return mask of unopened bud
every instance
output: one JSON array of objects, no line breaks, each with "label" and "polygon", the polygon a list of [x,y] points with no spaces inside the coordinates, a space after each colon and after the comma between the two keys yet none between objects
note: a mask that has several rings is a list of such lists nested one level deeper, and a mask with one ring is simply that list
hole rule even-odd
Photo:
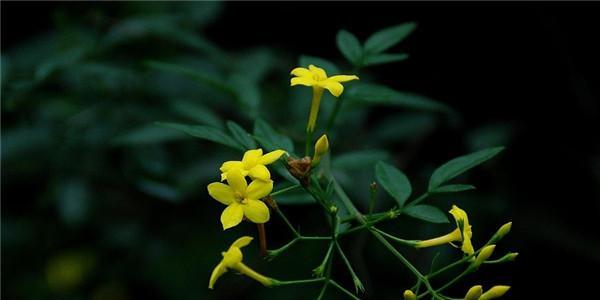
[{"label": "unopened bud", "polygon": [[416,300],[417,298],[415,294],[410,290],[405,290],[403,296],[404,296],[404,300]]},{"label": "unopened bud", "polygon": [[317,141],[315,145],[314,154],[312,161],[313,166],[317,165],[320,161],[323,155],[325,155],[329,148],[329,143],[328,139],[326,135],[322,135]]},{"label": "unopened bud", "polygon": [[482,294],[479,300],[488,300],[498,298],[504,295],[510,288],[510,286],[506,286],[498,285],[500,286],[495,286],[490,289],[486,292]]},{"label": "unopened bud", "polygon": [[482,294],[483,290],[481,285],[475,285],[469,289],[464,298],[464,300],[478,300]]},{"label": "unopened bud", "polygon": [[509,233],[512,227],[512,222],[508,222],[500,227],[497,232],[496,232],[492,238],[491,243],[496,243]]},{"label": "unopened bud", "polygon": [[488,259],[493,253],[496,246],[497,245],[488,245],[483,248],[477,256],[473,264],[473,268],[477,268]]}]

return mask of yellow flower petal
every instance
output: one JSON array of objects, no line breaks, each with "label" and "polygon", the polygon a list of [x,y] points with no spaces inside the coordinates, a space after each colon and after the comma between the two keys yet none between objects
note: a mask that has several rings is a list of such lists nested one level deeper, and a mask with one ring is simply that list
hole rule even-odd
[{"label": "yellow flower petal", "polygon": [[219,277],[220,277],[227,272],[227,270],[225,266],[221,263],[219,263],[214,269],[211,275],[209,282],[209,289],[213,289],[215,283]]},{"label": "yellow flower petal", "polygon": [[253,238],[248,236],[244,236],[239,238],[230,246],[241,248],[247,246],[253,239]]},{"label": "yellow flower petal", "polygon": [[259,159],[258,163],[264,165],[268,165],[274,162],[279,159],[282,155],[286,153],[286,151],[282,150],[275,150],[265,154]]},{"label": "yellow flower petal", "polygon": [[226,205],[228,205],[235,201],[235,194],[233,189],[229,186],[222,183],[216,182],[208,185],[207,189],[210,196],[216,200]]},{"label": "yellow flower petal", "polygon": [[243,169],[243,165],[242,161],[225,161],[220,168],[220,171],[224,173],[224,172],[228,172],[230,170],[234,168]]},{"label": "yellow flower petal", "polygon": [[239,193],[243,195],[245,192],[247,188],[247,184],[246,180],[239,169],[233,169],[228,172],[227,173],[227,181],[229,185],[233,190],[235,192]]},{"label": "yellow flower petal", "polygon": [[312,75],[316,75],[316,78],[314,78],[318,81],[326,80],[327,78],[327,74],[325,70],[321,68],[315,66],[311,64],[310,66],[309,64],[309,70],[314,74]]},{"label": "yellow flower petal", "polygon": [[259,200],[248,199],[246,203],[242,205],[244,211],[244,215],[251,221],[255,223],[266,223],[270,217],[269,210],[265,203]]},{"label": "yellow flower petal", "polygon": [[248,174],[252,179],[257,179],[265,181],[270,180],[270,173],[268,169],[263,165],[257,165],[251,169]]},{"label": "yellow flower petal", "polygon": [[271,180],[264,181],[262,180],[255,180],[251,182],[246,191],[245,196],[248,199],[253,199],[255,200],[260,199],[269,195],[273,188],[273,181]]},{"label": "yellow flower petal", "polygon": [[235,268],[237,264],[239,264],[243,259],[243,255],[239,247],[236,247],[232,245],[228,250],[228,251],[223,253],[223,257],[222,264],[228,268]]},{"label": "yellow flower petal", "polygon": [[237,225],[242,221],[244,214],[244,210],[240,204],[233,202],[222,212],[220,220],[222,224],[224,230],[228,229]]},{"label": "yellow flower petal", "polygon": [[249,150],[245,152],[242,161],[244,168],[244,169],[249,170],[255,166],[258,162],[258,160],[262,157],[263,151],[259,148],[260,149]]},{"label": "yellow flower petal", "polygon": [[486,292],[482,294],[479,300],[488,300],[498,298],[504,295],[510,288],[510,286],[502,286],[498,285],[500,286],[495,286],[490,289]]},{"label": "yellow flower petal", "polygon": [[314,79],[305,77],[294,77],[290,79],[291,86],[301,85],[308,86],[312,86],[317,83],[316,82]]},{"label": "yellow flower petal", "polygon": [[330,80],[338,82],[346,82],[359,79],[359,77],[355,75],[336,75],[328,78],[328,80]]},{"label": "yellow flower petal", "polygon": [[335,81],[325,80],[326,81],[320,82],[320,85],[325,89],[329,90],[329,91],[333,96],[338,97],[343,93],[344,88],[342,84],[340,83]]},{"label": "yellow flower petal", "polygon": [[313,75],[312,72],[305,68],[301,67],[297,67],[292,70],[290,74],[295,76],[302,77],[312,78]]}]

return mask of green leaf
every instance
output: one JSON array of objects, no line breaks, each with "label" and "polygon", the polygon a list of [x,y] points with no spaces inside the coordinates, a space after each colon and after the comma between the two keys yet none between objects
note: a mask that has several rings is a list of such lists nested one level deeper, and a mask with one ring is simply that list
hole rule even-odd
[{"label": "green leaf", "polygon": [[232,95],[235,95],[235,93],[231,87],[227,83],[211,74],[201,72],[201,71],[173,64],[156,61],[148,61],[144,64],[147,66],[158,70],[170,72],[178,74],[183,75],[195,81],[200,83],[214,88]]},{"label": "green leaf", "polygon": [[430,192],[435,193],[444,193],[459,192],[464,191],[471,190],[475,189],[475,186],[462,184],[449,184],[451,185],[446,185],[438,187],[434,190]]},{"label": "green leaf", "polygon": [[383,53],[381,54],[368,55],[365,59],[363,63],[364,66],[369,66],[389,63],[402,61],[407,59],[410,55],[403,53],[397,54],[393,54]]},{"label": "green leaf", "polygon": [[338,31],[336,38],[337,46],[340,51],[349,62],[356,66],[361,65],[362,55],[362,47],[358,39],[351,33],[345,30]]},{"label": "green leaf", "polygon": [[220,129],[207,126],[195,125],[189,125],[173,123],[161,122],[156,122],[157,125],[182,131],[192,136],[200,138],[225,145],[240,150],[245,150],[237,142],[225,133]]},{"label": "green leaf", "polygon": [[315,199],[308,194],[304,192],[300,192],[302,193],[287,193],[280,195],[274,197],[277,204],[280,205],[303,205],[316,204],[316,203]]},{"label": "green leaf", "polygon": [[482,150],[463,156],[451,160],[436,169],[431,176],[428,190],[433,191],[442,184],[478,165],[490,159],[502,151],[505,147],[495,147]]},{"label": "green leaf", "polygon": [[250,118],[255,119],[258,115],[258,108],[260,104],[261,96],[258,84],[252,81],[241,74],[235,74],[230,78],[229,83],[234,93],[235,97],[240,103],[242,107],[241,111],[247,114]]},{"label": "green leaf", "polygon": [[116,136],[110,143],[116,146],[133,145],[154,144],[178,140],[186,137],[185,134],[167,128],[161,127],[151,124],[132,130],[120,135]]},{"label": "green leaf", "polygon": [[247,150],[256,148],[256,144],[249,133],[236,123],[232,121],[227,121],[227,126],[229,129],[235,140],[243,147]]},{"label": "green leaf", "polygon": [[373,34],[366,40],[364,48],[365,48],[365,52],[372,53],[379,53],[384,51],[395,45],[405,39],[409,34],[413,32],[416,27],[416,23],[409,22],[384,29]]},{"label": "green leaf", "polygon": [[365,168],[369,168],[375,164],[379,161],[385,160],[389,158],[389,153],[385,151],[379,150],[360,150],[358,151],[349,152],[334,156],[332,161],[332,165],[333,169],[352,170],[360,170]]},{"label": "green leaf", "polygon": [[299,61],[299,65],[306,68],[311,64],[324,69],[327,72],[328,76],[334,75],[340,73],[339,69],[335,64],[328,60],[322,58],[311,56],[305,55],[301,55]]},{"label": "green leaf", "polygon": [[405,214],[418,219],[433,223],[450,223],[445,213],[436,207],[428,205],[413,205],[411,206],[407,206],[402,212]]},{"label": "green leaf", "polygon": [[381,161],[376,164],[375,172],[377,181],[387,192],[391,196],[395,199],[401,209],[403,207],[405,202],[410,196],[412,192],[412,188],[410,183],[408,179],[405,174],[393,166]]},{"label": "green leaf", "polygon": [[280,149],[286,150],[290,153],[293,153],[294,147],[292,140],[288,137],[278,133],[267,123],[261,119],[256,119],[254,126],[254,135],[256,140],[264,147],[269,151]]},{"label": "green leaf", "polygon": [[208,125],[212,127],[221,128],[223,127],[222,121],[214,112],[207,108],[191,101],[181,100],[183,101],[174,101],[170,102],[170,107],[173,111],[175,113],[181,116],[197,122],[203,123],[204,125]]},{"label": "green leaf", "polygon": [[387,105],[415,109],[417,110],[443,112],[449,113],[453,111],[446,105],[423,96],[412,93],[397,91],[383,85],[371,84],[354,84],[348,88],[345,94],[345,98],[355,102],[373,105]]}]

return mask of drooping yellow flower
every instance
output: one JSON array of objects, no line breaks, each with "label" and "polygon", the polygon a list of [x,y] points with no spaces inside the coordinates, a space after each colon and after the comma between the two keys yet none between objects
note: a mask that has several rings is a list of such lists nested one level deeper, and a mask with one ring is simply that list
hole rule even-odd
[{"label": "drooping yellow flower", "polygon": [[243,255],[240,249],[248,245],[253,239],[252,237],[245,236],[236,240],[229,248],[226,252],[222,252],[223,259],[221,261],[214,269],[209,280],[209,289],[213,289],[214,285],[218,278],[222,276],[229,269],[233,269],[257,281],[266,286],[271,286],[275,282],[271,279],[258,273],[242,263]]},{"label": "drooping yellow flower", "polygon": [[493,287],[484,293],[483,293],[479,299],[480,300],[486,300],[495,299],[500,297],[504,295],[510,288],[510,286],[505,286],[499,285]]},{"label": "drooping yellow flower", "polygon": [[478,300],[482,294],[482,286],[480,285],[475,285],[469,289],[464,298],[464,300]]},{"label": "drooping yellow flower", "polygon": [[241,161],[227,161],[223,163],[220,169],[221,173],[221,181],[225,180],[229,171],[233,169],[239,169],[243,176],[248,176],[253,179],[257,179],[265,181],[270,180],[270,173],[266,166],[274,162],[282,156],[286,152],[283,150],[275,150],[263,155],[263,150],[259,148],[260,149],[249,150],[245,152]]},{"label": "drooping yellow flower", "polygon": [[340,83],[360,79],[355,75],[337,75],[329,77],[324,69],[315,66],[311,64],[308,69],[300,67],[295,68],[290,73],[296,77],[291,78],[291,86],[301,85],[308,86],[313,88],[313,95],[309,117],[307,128],[307,132],[313,132],[315,127],[317,117],[320,105],[322,95],[325,89],[329,91],[333,96],[338,97],[343,93],[344,86]]},{"label": "drooping yellow flower", "polygon": [[323,155],[325,155],[329,148],[329,143],[328,139],[326,135],[322,135],[317,141],[315,144],[313,158],[311,163],[314,167],[315,166],[320,163],[319,162]]},{"label": "drooping yellow flower", "polygon": [[472,234],[471,226],[468,219],[466,212],[455,205],[454,204],[452,208],[449,212],[453,215],[457,225],[457,229],[450,233],[446,235],[440,237],[422,241],[417,242],[416,246],[414,247],[421,248],[436,246],[441,245],[448,243],[458,242],[462,242],[461,249],[464,253],[471,255],[474,253],[474,250],[471,242]]},{"label": "drooping yellow flower", "polygon": [[268,207],[260,199],[269,195],[273,188],[273,180],[254,180],[248,185],[245,178],[239,170],[234,168],[228,172],[227,181],[228,185],[220,182],[215,182],[208,185],[208,192],[214,199],[228,206],[223,212],[220,219],[224,230],[237,225],[241,222],[244,216],[253,223],[265,223],[269,220],[270,216]]}]

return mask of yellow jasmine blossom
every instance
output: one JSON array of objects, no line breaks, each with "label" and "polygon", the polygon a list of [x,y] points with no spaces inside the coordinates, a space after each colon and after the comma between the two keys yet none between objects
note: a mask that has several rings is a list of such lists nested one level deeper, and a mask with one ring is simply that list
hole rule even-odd
[{"label": "yellow jasmine blossom", "polygon": [[271,286],[275,282],[271,279],[258,273],[242,263],[243,255],[240,249],[248,245],[253,239],[252,237],[245,236],[236,240],[229,248],[226,252],[222,252],[223,259],[221,261],[214,269],[209,280],[209,289],[213,289],[214,285],[218,278],[222,276],[229,269],[233,269],[257,281],[266,286]]},{"label": "yellow jasmine blossom", "polygon": [[224,230],[238,225],[242,220],[244,216],[253,223],[265,223],[269,220],[270,216],[268,207],[260,199],[269,195],[273,188],[273,180],[254,180],[248,185],[244,177],[239,169],[232,169],[228,172],[227,181],[228,185],[219,182],[215,182],[208,185],[208,191],[211,197],[228,206],[223,212],[220,219]]},{"label": "yellow jasmine blossom", "polygon": [[480,285],[476,285],[472,287],[468,290],[468,291],[464,298],[464,300],[478,300],[482,294],[482,286]]},{"label": "yellow jasmine blossom", "polygon": [[498,285],[500,286],[495,286],[490,289],[486,292],[482,294],[479,300],[488,300],[498,298],[504,295],[510,288],[510,286],[506,286]]},{"label": "yellow jasmine blossom", "polygon": [[307,132],[313,132],[315,127],[317,117],[320,105],[322,95],[325,89],[329,91],[333,96],[338,97],[343,93],[344,86],[340,83],[360,79],[355,75],[337,75],[329,77],[324,69],[315,66],[311,64],[308,69],[300,67],[295,68],[290,73],[296,77],[291,78],[291,86],[301,85],[308,86],[313,88],[313,95],[307,128]]},{"label": "yellow jasmine blossom", "polygon": [[319,163],[322,156],[325,155],[329,148],[329,144],[328,139],[326,135],[322,135],[317,141],[315,145],[314,155],[311,164],[314,166],[318,164]]},{"label": "yellow jasmine blossom", "polygon": [[259,148],[260,149],[249,150],[245,152],[241,161],[227,161],[223,163],[220,169],[221,173],[221,181],[225,180],[229,171],[233,169],[239,169],[243,176],[248,176],[252,179],[258,179],[266,181],[270,180],[270,173],[266,166],[274,162],[287,152],[283,150],[275,150],[263,155],[263,150]]},{"label": "yellow jasmine blossom", "polygon": [[464,253],[471,255],[474,253],[474,250],[471,242],[472,234],[471,226],[468,219],[466,212],[455,205],[454,204],[452,208],[449,212],[453,215],[457,225],[457,229],[450,233],[446,235],[440,237],[422,241],[417,242],[416,246],[414,247],[421,248],[436,246],[448,243],[458,242],[462,242],[461,249]]},{"label": "yellow jasmine blossom", "polygon": [[404,300],[416,300],[417,298],[415,294],[410,290],[405,290],[403,294],[404,298]]}]

